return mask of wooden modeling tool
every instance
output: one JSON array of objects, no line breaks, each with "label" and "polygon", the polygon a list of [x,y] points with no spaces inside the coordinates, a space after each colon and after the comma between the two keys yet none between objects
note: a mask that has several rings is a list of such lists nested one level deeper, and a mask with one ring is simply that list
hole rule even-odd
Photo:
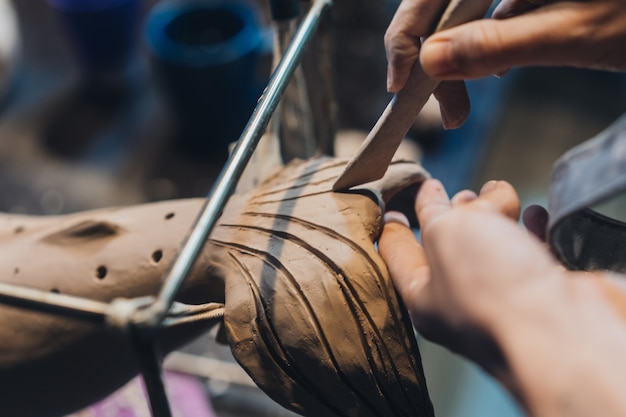
[{"label": "wooden modeling tool", "polygon": [[[381,116],[356,153],[333,185],[333,191],[339,191],[379,179],[384,175],[398,147],[424,105],[439,84],[439,82],[428,77],[424,72],[418,60],[415,64],[404,88],[397,93],[388,105]],[[434,32],[436,32],[484,17],[493,0],[452,0],[445,10]]]}]

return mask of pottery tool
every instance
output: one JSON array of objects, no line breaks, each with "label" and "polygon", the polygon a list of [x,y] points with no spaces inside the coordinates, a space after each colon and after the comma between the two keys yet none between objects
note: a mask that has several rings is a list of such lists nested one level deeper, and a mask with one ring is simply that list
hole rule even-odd
[{"label": "pottery tool", "polygon": [[[354,186],[380,179],[386,171],[397,149],[422,108],[439,84],[439,82],[428,77],[424,72],[418,60],[413,67],[410,75],[404,88],[395,95],[361,146],[333,185],[333,191],[344,190]],[[488,10],[493,0],[452,0],[443,12],[434,32],[450,28],[474,20],[482,18]]]}]

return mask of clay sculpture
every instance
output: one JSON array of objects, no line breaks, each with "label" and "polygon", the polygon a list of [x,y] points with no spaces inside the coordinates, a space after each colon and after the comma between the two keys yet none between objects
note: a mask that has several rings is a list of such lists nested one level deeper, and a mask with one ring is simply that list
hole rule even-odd
[{"label": "clay sculpture", "polygon": [[[321,158],[291,163],[252,191],[232,196],[186,282],[179,300],[190,303],[225,302],[225,327],[234,356],[266,393],[285,407],[304,415],[347,416],[432,416],[432,410],[410,321],[392,286],[387,271],[373,244],[379,235],[384,202],[401,189],[424,180],[427,174],[415,163],[394,162],[382,180],[342,193],[331,192],[332,184],[345,165],[345,160]],[[43,218],[9,215],[0,217],[0,280],[7,283],[104,301],[157,294],[165,271],[203,203],[200,199],[165,202]],[[131,378],[137,371],[129,340],[124,334],[96,324],[0,305],[0,415],[59,416],[94,402]],[[171,350],[206,330],[206,323],[192,323],[165,330],[160,339],[163,351]]]},{"label": "clay sculpture", "polygon": [[219,258],[232,264],[226,272],[226,308],[225,323],[233,354],[254,380],[268,395],[285,407],[306,416],[431,416],[433,412],[424,380],[419,354],[408,317],[395,293],[386,268],[375,249],[374,243],[380,232],[384,201],[408,185],[425,180],[425,173],[416,163],[393,163],[384,179],[346,193],[331,193],[332,184],[345,167],[346,160],[318,159],[304,164],[290,164],[276,176],[263,183],[245,203],[243,212],[224,215],[219,230],[211,236],[211,244],[226,252]]},{"label": "clay sculpture", "polygon": [[[0,216],[0,280],[5,283],[108,302],[118,297],[130,298],[156,294],[162,283],[162,278],[178,247],[185,237],[202,204],[202,200],[184,200],[76,213],[63,216],[45,217],[6,215]],[[0,416],[61,416],[82,408],[102,398],[132,378],[138,371],[132,347],[126,334],[102,325],[4,305],[0,303]],[[210,276],[208,256],[203,252],[179,300],[188,302],[223,301],[224,292],[222,280]],[[167,329],[162,336],[162,349],[169,352],[207,329],[207,325],[191,323],[180,328]]]}]

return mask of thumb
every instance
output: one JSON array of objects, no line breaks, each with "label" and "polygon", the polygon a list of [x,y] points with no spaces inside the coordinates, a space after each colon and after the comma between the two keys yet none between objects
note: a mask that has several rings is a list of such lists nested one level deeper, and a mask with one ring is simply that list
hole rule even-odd
[{"label": "thumb", "polygon": [[384,219],[385,224],[378,245],[379,252],[389,270],[393,283],[410,312],[417,310],[423,289],[429,278],[430,272],[423,248],[417,241],[413,232],[408,225],[408,221],[404,215],[398,212],[386,212]]},{"label": "thumb", "polygon": [[527,13],[503,20],[489,19],[471,22],[436,34],[427,39],[422,46],[420,57],[425,72],[432,77],[440,79],[465,79],[482,77],[501,72],[513,66],[528,65],[580,65],[591,66],[598,56],[597,45],[584,41],[590,36],[596,25],[593,18],[601,12],[594,10],[593,2],[556,2]]}]

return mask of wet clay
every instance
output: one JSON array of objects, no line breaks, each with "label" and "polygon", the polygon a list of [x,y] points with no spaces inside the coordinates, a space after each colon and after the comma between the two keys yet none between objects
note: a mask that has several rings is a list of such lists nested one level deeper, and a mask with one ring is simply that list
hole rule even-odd
[{"label": "wet clay", "polygon": [[[74,295],[106,302],[118,297],[130,298],[157,294],[166,269],[189,230],[203,202],[201,198],[85,212],[62,216],[48,217],[0,215],[0,278],[2,282],[39,289],[47,292]],[[101,325],[0,305],[0,416],[60,416],[84,407],[103,397],[132,378],[138,371],[127,335]],[[204,252],[192,272],[180,299],[191,302],[224,301],[224,282],[210,274],[208,255]],[[161,335],[163,351],[168,351],[180,346],[207,329],[206,324],[189,324],[180,328],[168,329]]]},{"label": "wet clay", "polygon": [[230,262],[226,275],[226,327],[233,354],[254,380],[269,396],[287,408],[306,416],[432,416],[432,410],[411,325],[391,283],[388,272],[373,244],[380,234],[383,203],[400,189],[425,179],[424,171],[415,163],[393,163],[384,179],[346,193],[332,193],[331,186],[345,166],[345,161],[319,159],[304,163],[292,164],[257,188],[240,213],[225,212],[219,229],[211,236],[210,244],[223,250],[221,258]]},{"label": "wet clay", "polygon": [[[291,164],[250,192],[232,197],[189,276],[179,300],[186,302],[226,302],[225,326],[234,356],[267,394],[284,406],[304,415],[347,416],[431,416],[432,411],[410,322],[392,286],[386,267],[373,246],[380,232],[383,203],[405,186],[423,181],[426,175],[418,164],[394,162],[383,179],[346,193],[332,193],[331,186],[347,160],[320,158]],[[174,201],[48,217],[4,215],[0,219],[0,281],[103,301],[157,294],[164,274],[204,202],[199,199]],[[138,371],[127,335],[96,324],[0,305],[0,407],[2,415],[37,416],[60,416],[90,404],[128,381]],[[162,332],[162,351],[172,350],[206,330],[206,325],[191,324]]]}]

